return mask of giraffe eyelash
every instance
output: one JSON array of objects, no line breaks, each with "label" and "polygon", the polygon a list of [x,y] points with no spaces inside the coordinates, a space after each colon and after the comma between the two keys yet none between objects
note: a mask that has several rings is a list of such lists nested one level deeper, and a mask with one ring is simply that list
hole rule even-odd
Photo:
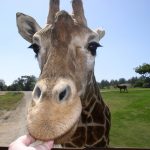
[{"label": "giraffe eyelash", "polygon": [[35,43],[31,44],[28,48],[32,48],[35,53],[35,57],[37,58],[40,50],[40,46]]},{"label": "giraffe eyelash", "polygon": [[95,42],[90,42],[88,45],[87,49],[90,51],[93,56],[96,56],[96,50],[98,47],[102,47],[99,43]]}]

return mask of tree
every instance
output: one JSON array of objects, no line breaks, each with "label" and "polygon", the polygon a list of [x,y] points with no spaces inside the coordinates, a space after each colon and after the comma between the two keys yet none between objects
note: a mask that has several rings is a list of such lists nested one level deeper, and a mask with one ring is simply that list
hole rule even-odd
[{"label": "tree", "polygon": [[31,75],[33,76],[22,76],[23,79],[24,77],[24,91],[32,91],[34,87],[37,80],[35,76]]},{"label": "tree", "polygon": [[23,91],[24,89],[24,85],[23,81],[24,83],[23,79],[19,78],[13,82],[9,87],[8,85],[8,90],[11,91]]},{"label": "tree", "polygon": [[34,87],[37,80],[35,76],[31,75],[32,76],[22,76],[13,82],[13,84],[8,87],[9,92],[10,90],[13,91],[32,91]]},{"label": "tree", "polygon": [[113,80],[113,78],[110,82],[110,85],[114,87],[115,89],[118,83],[118,81],[117,80]]},{"label": "tree", "polygon": [[100,83],[100,87],[101,89],[105,88],[109,88],[110,84],[109,81],[105,80],[102,80]]},{"label": "tree", "polygon": [[139,66],[135,68],[135,72],[141,74],[139,75],[143,75],[145,77],[150,77],[150,64],[148,64],[144,63],[144,64]]},{"label": "tree", "polygon": [[143,75],[141,77],[141,81],[142,87],[149,88],[150,88],[150,64],[144,63],[144,64],[139,66],[135,68],[135,72],[141,74],[139,75]]},{"label": "tree", "polygon": [[0,79],[0,91],[4,91],[7,90],[7,87],[4,80]]},{"label": "tree", "polygon": [[118,84],[122,84],[126,83],[126,79],[124,78],[120,78],[118,82],[120,83]]},{"label": "tree", "polygon": [[135,85],[136,82],[137,84],[138,78],[137,77],[133,77],[131,78],[127,81],[130,85],[131,84],[132,87],[136,86]]}]

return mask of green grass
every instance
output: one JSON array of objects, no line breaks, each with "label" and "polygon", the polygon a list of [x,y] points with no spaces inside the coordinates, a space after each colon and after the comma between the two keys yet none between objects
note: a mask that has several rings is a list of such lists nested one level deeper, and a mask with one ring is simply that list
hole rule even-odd
[{"label": "green grass", "polygon": [[19,92],[9,92],[4,95],[0,95],[0,110],[8,110],[6,111],[10,110],[14,110],[16,108],[23,96],[23,93]]},{"label": "green grass", "polygon": [[109,90],[103,92],[102,90],[102,95],[105,101],[109,107],[112,115],[112,125],[110,135],[110,146],[113,147],[150,147],[150,89],[129,89],[129,93],[120,93],[119,90],[109,91],[111,90]]}]

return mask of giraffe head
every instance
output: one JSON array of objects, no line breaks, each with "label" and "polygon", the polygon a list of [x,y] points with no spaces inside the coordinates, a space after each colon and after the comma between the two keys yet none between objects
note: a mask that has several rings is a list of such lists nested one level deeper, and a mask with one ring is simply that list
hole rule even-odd
[{"label": "giraffe head", "polygon": [[55,143],[62,143],[66,141],[71,136],[72,136],[78,124],[82,109],[80,97],[85,94],[84,93],[87,83],[87,79],[89,75],[94,69],[94,63],[96,52],[96,48],[100,46],[99,41],[104,35],[105,32],[101,30],[93,31],[87,27],[87,23],[84,14],[82,2],[81,0],[73,0],[72,2],[73,12],[72,16],[65,11],[59,11],[59,0],[50,0],[50,6],[49,13],[47,21],[47,25],[43,28],[40,27],[35,20],[31,17],[21,13],[17,13],[17,24],[19,32],[22,36],[26,40],[31,43],[30,49],[31,47],[36,55],[41,71],[40,76],[36,84],[32,94],[32,101],[28,111],[27,120],[27,127],[30,134],[37,139],[42,140],[55,140]]}]

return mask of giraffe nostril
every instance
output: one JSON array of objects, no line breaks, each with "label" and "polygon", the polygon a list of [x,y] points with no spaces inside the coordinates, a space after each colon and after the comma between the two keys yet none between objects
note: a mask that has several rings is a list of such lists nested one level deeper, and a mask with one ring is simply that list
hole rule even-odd
[{"label": "giraffe nostril", "polygon": [[67,92],[65,88],[59,95],[59,99],[60,101],[63,100],[63,99],[65,96]]},{"label": "giraffe nostril", "polygon": [[66,100],[69,96],[71,91],[70,86],[66,86],[63,90],[62,89],[58,95],[59,101],[61,101]]},{"label": "giraffe nostril", "polygon": [[33,96],[35,100],[36,99],[39,99],[41,95],[41,89],[37,86],[36,85]]}]

